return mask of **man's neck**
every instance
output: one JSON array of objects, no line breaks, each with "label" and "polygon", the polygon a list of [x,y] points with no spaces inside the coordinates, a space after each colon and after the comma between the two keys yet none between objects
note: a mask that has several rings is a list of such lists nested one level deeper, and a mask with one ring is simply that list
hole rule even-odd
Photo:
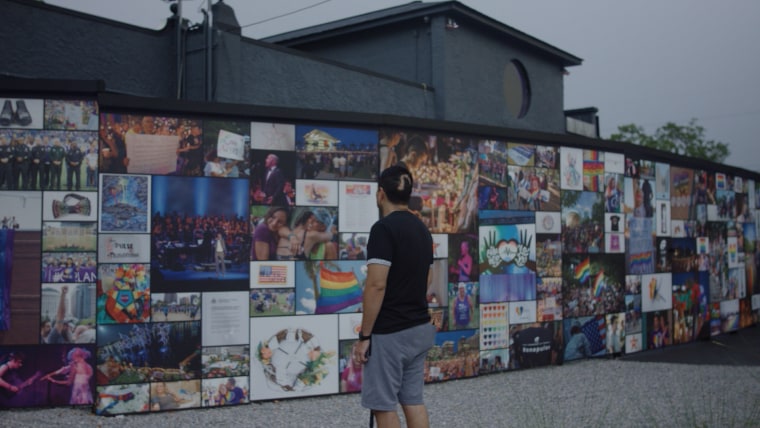
[{"label": "man's neck", "polygon": [[408,205],[394,204],[387,204],[387,205],[383,207],[382,211],[383,213],[383,217],[387,216],[394,212],[399,212],[408,211]]}]

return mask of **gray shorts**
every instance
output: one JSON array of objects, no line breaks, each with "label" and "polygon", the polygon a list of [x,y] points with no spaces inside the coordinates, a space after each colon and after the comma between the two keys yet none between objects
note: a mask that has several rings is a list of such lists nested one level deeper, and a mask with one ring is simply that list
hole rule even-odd
[{"label": "gray shorts", "polygon": [[362,392],[362,406],[376,411],[395,411],[399,403],[403,405],[418,405],[423,404],[424,364],[427,352],[433,345],[436,331],[432,324],[427,323],[389,334],[373,334],[371,341],[371,353],[368,360],[363,369]]}]

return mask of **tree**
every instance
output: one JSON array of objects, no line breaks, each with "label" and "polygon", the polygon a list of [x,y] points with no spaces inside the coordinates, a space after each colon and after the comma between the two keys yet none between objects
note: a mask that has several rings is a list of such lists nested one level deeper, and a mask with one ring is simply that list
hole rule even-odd
[{"label": "tree", "polygon": [[709,160],[718,163],[723,163],[730,153],[728,144],[717,141],[705,139],[704,128],[697,124],[697,119],[691,119],[688,125],[679,125],[673,122],[669,122],[657,129],[653,135],[646,134],[643,127],[633,124],[629,124],[618,126],[618,132],[611,135],[610,139],[617,141],[625,141],[644,146],[670,152],[679,155]]}]

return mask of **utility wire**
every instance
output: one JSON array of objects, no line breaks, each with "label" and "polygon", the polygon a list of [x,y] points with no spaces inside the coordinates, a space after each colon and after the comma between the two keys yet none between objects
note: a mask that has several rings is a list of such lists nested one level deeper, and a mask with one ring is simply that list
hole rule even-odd
[{"label": "utility wire", "polygon": [[287,16],[309,9],[331,1],[332,0],[324,0],[308,6],[303,7],[299,9],[269,18],[259,21],[244,25],[239,28],[244,28],[256,25],[267,22]]}]

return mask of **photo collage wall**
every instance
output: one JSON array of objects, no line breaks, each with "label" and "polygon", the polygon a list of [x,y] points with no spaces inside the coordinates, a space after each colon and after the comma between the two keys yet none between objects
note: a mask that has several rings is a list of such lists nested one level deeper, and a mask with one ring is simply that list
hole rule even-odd
[{"label": "photo collage wall", "polygon": [[[208,116],[100,111],[95,100],[6,98],[14,114],[0,125],[0,275],[0,407],[90,405],[98,415],[111,415],[242,404],[257,401],[361,391],[363,373],[350,357],[359,332],[369,230],[380,215],[374,202],[379,171],[402,163],[413,173],[415,184],[409,208],[428,226],[434,241],[433,281],[428,291],[430,314],[438,332],[424,369],[427,383],[556,364],[588,357],[615,356],[686,343],[753,325],[760,316],[758,225],[760,221],[760,189],[753,178],[656,162],[626,154],[541,143],[505,141],[430,131],[280,121],[276,123]],[[39,295],[29,322],[18,322],[24,294]]]}]

